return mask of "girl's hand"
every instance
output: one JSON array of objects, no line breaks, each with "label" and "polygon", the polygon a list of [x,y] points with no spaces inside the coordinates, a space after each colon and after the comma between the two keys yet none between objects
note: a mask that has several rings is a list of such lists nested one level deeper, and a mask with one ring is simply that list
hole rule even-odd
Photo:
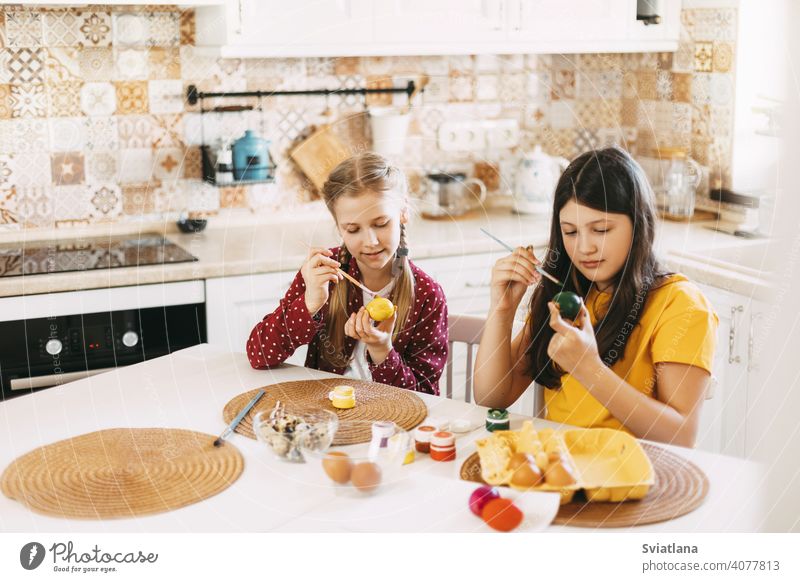
[{"label": "girl's hand", "polygon": [[547,351],[549,357],[564,371],[574,376],[584,376],[587,371],[600,362],[600,358],[594,332],[586,306],[582,305],[574,326],[569,320],[562,319],[558,308],[554,302],[549,302],[548,307],[550,311],[550,325],[556,333],[551,339]]},{"label": "girl's hand", "polygon": [[375,325],[365,308],[361,307],[357,313],[352,313],[345,325],[345,334],[366,344],[367,349],[374,364],[381,364],[392,349],[392,335],[396,320],[397,310],[395,305],[395,311],[390,318]]},{"label": "girl's hand", "polygon": [[340,266],[339,262],[331,258],[333,253],[328,249],[322,248],[311,248],[307,259],[301,268],[301,272],[305,285],[305,304],[312,318],[325,304],[329,297],[329,283],[335,283],[343,278],[337,270]]},{"label": "girl's hand", "polygon": [[539,283],[541,276],[534,268],[540,263],[530,248],[518,247],[512,254],[498,260],[493,268],[490,287],[491,293],[491,308],[496,312],[514,312],[517,308],[528,287]]}]

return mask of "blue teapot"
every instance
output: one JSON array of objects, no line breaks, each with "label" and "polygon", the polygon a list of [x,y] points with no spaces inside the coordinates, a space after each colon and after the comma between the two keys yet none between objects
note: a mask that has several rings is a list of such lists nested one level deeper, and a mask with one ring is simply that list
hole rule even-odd
[{"label": "blue teapot", "polygon": [[268,149],[270,141],[260,137],[250,130],[246,130],[244,136],[235,141],[233,145],[233,174],[235,180],[242,181],[265,180],[269,178],[270,165],[270,158]]}]

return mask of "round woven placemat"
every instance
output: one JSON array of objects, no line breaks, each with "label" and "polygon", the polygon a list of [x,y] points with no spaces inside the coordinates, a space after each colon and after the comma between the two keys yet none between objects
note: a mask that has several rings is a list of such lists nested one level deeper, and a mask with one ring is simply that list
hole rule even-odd
[{"label": "round woven placemat", "polygon": [[38,513],[53,516],[86,519],[128,518],[170,511],[208,498],[224,490],[240,476],[244,467],[244,458],[230,442],[218,448],[213,447],[214,436],[188,430],[155,428],[118,428],[89,433],[38,448],[14,460],[5,470],[0,481],[2,492]]},{"label": "round woven placemat", "polygon": [[[427,415],[427,407],[419,396],[411,391],[377,383],[347,378],[337,379],[305,380],[280,383],[264,387],[266,391],[264,395],[248,414],[244,417],[235,430],[246,437],[256,439],[251,425],[254,417],[259,411],[273,409],[278,399],[285,405],[307,406],[321,408],[335,412],[341,420],[363,420],[367,421],[386,420],[394,422],[403,429],[410,430],[423,421]],[[333,441],[333,445],[346,445],[369,442],[371,438],[370,426],[351,428],[340,426]],[[338,409],[333,407],[328,398],[328,394],[335,386],[347,384],[354,388],[357,405],[351,409]],[[223,412],[224,423],[228,424],[259,390],[255,389],[236,396],[225,405]]]},{"label": "round woven placemat", "polygon": [[[587,502],[582,493],[577,493],[573,501],[561,506],[553,523],[578,527],[600,527],[605,528],[626,527],[656,523],[670,520],[691,512],[702,504],[708,492],[709,484],[707,477],[696,465],[669,451],[647,443],[641,443],[653,465],[655,474],[655,482],[643,500],[618,503],[600,502]],[[479,454],[476,452],[466,459],[461,468],[460,475],[463,480],[482,483]]]}]

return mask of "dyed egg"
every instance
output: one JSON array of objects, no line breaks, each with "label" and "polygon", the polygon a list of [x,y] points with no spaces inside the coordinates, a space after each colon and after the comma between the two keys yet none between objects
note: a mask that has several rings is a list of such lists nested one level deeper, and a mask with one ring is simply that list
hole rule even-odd
[{"label": "dyed egg", "polygon": [[580,312],[582,304],[581,298],[574,293],[567,291],[557,293],[553,298],[553,302],[559,307],[560,314],[566,319],[575,320]]},{"label": "dyed egg", "polygon": [[482,511],[482,518],[489,526],[497,530],[506,532],[511,531],[520,525],[524,517],[523,513],[515,506],[510,499],[494,499],[486,503]]},{"label": "dyed egg", "polygon": [[514,487],[525,489],[533,488],[542,483],[543,477],[542,472],[533,460],[529,462],[521,463],[514,471],[511,478],[510,484]]},{"label": "dyed egg", "polygon": [[339,484],[345,484],[351,479],[352,464],[347,454],[342,452],[328,452],[322,462],[323,469],[330,479]]},{"label": "dyed egg", "polygon": [[500,498],[500,493],[495,487],[487,486],[481,486],[474,490],[471,495],[469,501],[469,507],[472,513],[481,518],[483,507],[491,500]]},{"label": "dyed egg", "polygon": [[351,472],[350,479],[353,485],[360,491],[366,493],[374,491],[381,484],[382,473],[380,468],[376,463],[370,462],[362,462],[354,466]]},{"label": "dyed egg", "polygon": [[379,322],[389,319],[395,313],[395,306],[387,299],[376,295],[366,306],[366,309],[370,316],[374,321]]},{"label": "dyed egg", "polygon": [[549,485],[556,487],[562,487],[574,485],[576,483],[576,479],[569,464],[559,461],[554,462],[550,462],[544,474],[545,482]]}]

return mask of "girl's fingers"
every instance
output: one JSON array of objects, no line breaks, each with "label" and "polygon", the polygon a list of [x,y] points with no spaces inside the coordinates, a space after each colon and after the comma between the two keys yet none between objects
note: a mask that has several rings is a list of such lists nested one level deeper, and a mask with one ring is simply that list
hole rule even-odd
[{"label": "girl's fingers", "polygon": [[320,254],[329,257],[333,254],[330,250],[324,247],[309,247],[308,259],[315,255]]},{"label": "girl's fingers", "polygon": [[365,337],[372,337],[374,334],[374,329],[371,317],[370,316],[366,309],[362,308],[363,312],[360,312],[361,316],[361,324]]},{"label": "girl's fingers", "polygon": [[587,307],[582,302],[581,309],[577,318],[576,319],[576,325],[582,330],[589,330],[594,336],[593,328]]},{"label": "girl's fingers", "polygon": [[336,269],[340,268],[340,263],[333,259],[325,256],[321,254],[316,254],[312,259],[316,267],[324,265]]},{"label": "girl's fingers", "polygon": [[355,315],[354,319],[355,329],[359,337],[364,335],[362,312],[366,311],[362,306]]},{"label": "girl's fingers", "polygon": [[535,269],[535,264],[529,258],[518,255],[512,255],[498,263],[498,267],[507,268],[521,269],[532,276],[538,275]]},{"label": "girl's fingers", "polygon": [[550,314],[549,325],[558,333],[567,333],[574,329],[563,320],[555,303],[551,301],[547,303]]},{"label": "girl's fingers", "polygon": [[532,274],[523,269],[511,268],[503,268],[498,271],[502,280],[513,280],[522,282],[528,285],[533,284],[539,281],[537,274]]}]

